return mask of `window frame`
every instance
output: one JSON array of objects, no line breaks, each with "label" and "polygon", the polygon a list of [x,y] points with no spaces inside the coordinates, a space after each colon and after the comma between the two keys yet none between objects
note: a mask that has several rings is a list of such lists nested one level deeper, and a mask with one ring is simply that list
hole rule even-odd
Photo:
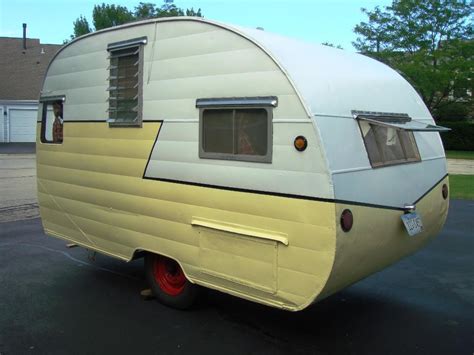
[{"label": "window frame", "polygon": [[[199,118],[199,159],[226,160],[258,163],[272,163],[273,149],[273,108],[277,107],[278,101],[276,97],[259,97],[255,98],[236,98],[198,99],[195,106],[200,109]],[[240,109],[261,109],[267,112],[267,150],[266,155],[258,155],[236,154],[208,152],[204,151],[204,113],[208,110],[228,110],[233,112],[233,121],[235,118],[235,111]]]},{"label": "window frame", "polygon": [[[143,83],[144,61],[144,47],[147,43],[147,36],[136,38],[118,42],[110,43],[107,46],[109,64],[108,70],[109,72],[109,76],[107,80],[109,85],[107,89],[108,93],[108,99],[107,97],[108,106],[107,111],[108,115],[107,120],[109,127],[130,127],[141,128],[143,124]],[[119,57],[113,55],[113,53],[122,50],[129,49],[132,48],[137,48],[138,52],[138,70],[137,74],[138,78],[137,103],[137,115],[135,121],[127,121],[121,120],[117,117],[113,118],[110,117],[111,111],[110,105],[112,88],[111,83],[111,76],[110,72],[112,64],[112,58]]]},{"label": "window frame", "polygon": [[[40,140],[41,144],[52,144],[59,145],[63,144],[64,140],[64,126],[65,122],[64,117],[64,106],[66,99],[66,95],[57,95],[53,96],[44,96],[40,97],[39,102],[41,105],[41,119]],[[63,115],[62,119],[63,131],[63,140],[60,142],[56,142],[48,140],[46,136],[48,105],[52,105],[55,101],[62,101],[63,107]]]}]

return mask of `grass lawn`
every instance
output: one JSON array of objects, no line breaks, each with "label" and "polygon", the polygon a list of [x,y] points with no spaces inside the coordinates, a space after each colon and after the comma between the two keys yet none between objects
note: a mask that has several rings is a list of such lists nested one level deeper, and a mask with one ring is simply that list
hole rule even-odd
[{"label": "grass lawn", "polygon": [[465,159],[474,160],[474,151],[446,151],[446,155],[448,159]]},{"label": "grass lawn", "polygon": [[474,175],[449,175],[450,189],[450,198],[459,199],[474,199]]}]

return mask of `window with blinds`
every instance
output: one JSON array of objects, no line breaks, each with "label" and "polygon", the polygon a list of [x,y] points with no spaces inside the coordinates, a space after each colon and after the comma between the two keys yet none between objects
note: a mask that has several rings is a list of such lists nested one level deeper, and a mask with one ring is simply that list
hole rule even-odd
[{"label": "window with blinds", "polygon": [[109,44],[108,48],[110,61],[109,74],[109,85],[108,89],[109,93],[108,121],[110,125],[125,126],[141,126],[142,122],[142,88],[143,44],[146,44],[146,37],[137,39]]}]

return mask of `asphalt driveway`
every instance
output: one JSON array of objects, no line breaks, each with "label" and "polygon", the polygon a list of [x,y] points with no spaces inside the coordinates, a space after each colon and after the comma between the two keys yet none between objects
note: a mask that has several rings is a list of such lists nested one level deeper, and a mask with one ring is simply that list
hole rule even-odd
[{"label": "asphalt driveway", "polygon": [[128,264],[99,254],[95,262],[89,261],[87,251],[81,248],[68,249],[63,241],[44,236],[39,219],[0,223],[0,354],[91,354],[114,353],[189,354],[473,354],[474,347],[474,201],[451,201],[449,219],[441,235],[425,249],[329,298],[299,313],[291,313],[262,306],[216,292],[209,292],[196,309],[183,312],[167,308],[154,301],[143,301],[138,292],[146,287],[140,259]]}]

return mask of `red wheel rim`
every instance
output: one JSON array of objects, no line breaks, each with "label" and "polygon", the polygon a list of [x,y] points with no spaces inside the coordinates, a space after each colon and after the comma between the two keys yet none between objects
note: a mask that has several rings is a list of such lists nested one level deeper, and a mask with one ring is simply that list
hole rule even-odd
[{"label": "red wheel rim", "polygon": [[186,281],[186,278],[181,268],[177,262],[171,259],[162,256],[158,256],[154,258],[153,265],[153,272],[154,278],[157,283],[161,289],[167,294],[171,296],[176,296],[180,294],[184,289]]}]

